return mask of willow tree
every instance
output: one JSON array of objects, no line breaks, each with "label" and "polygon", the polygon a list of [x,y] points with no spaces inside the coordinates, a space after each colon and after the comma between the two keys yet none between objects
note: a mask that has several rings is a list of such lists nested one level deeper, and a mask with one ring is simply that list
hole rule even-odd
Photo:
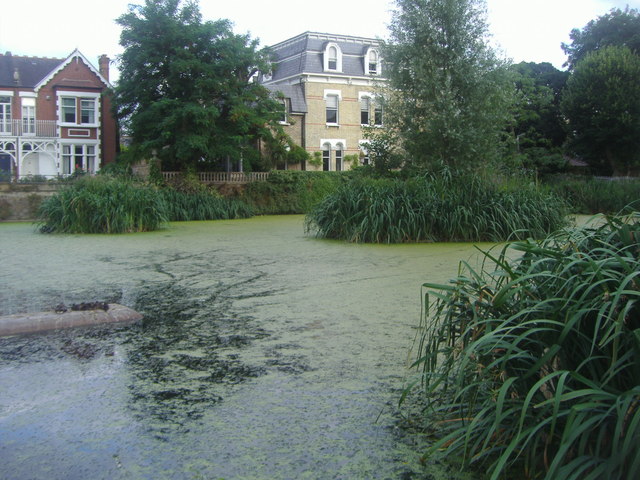
[{"label": "willow tree", "polygon": [[236,161],[253,153],[252,145],[277,131],[280,105],[265,88],[251,79],[258,70],[270,71],[267,53],[257,49],[258,42],[247,35],[235,35],[229,20],[203,21],[196,1],[168,0],[146,0],[143,5],[130,5],[128,12],[118,18],[117,22],[122,28],[120,43],[125,49],[119,59],[121,77],[116,88],[114,101],[118,116],[126,125],[132,136],[134,152],[145,156],[155,149],[163,163],[163,168],[180,169],[191,167],[209,168],[221,160],[230,159]]},{"label": "willow tree", "polygon": [[406,164],[424,167],[443,163],[456,168],[472,167],[496,159],[498,155],[500,142],[508,120],[513,93],[513,85],[509,81],[506,62],[500,60],[489,45],[485,2],[480,0],[397,0],[397,7],[390,26],[390,40],[384,44],[385,73],[389,84],[385,124],[398,134],[401,146],[406,155]]}]

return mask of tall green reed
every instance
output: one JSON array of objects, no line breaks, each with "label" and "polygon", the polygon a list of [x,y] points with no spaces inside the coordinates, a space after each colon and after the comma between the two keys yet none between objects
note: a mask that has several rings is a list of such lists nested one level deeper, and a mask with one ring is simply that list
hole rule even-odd
[{"label": "tall green reed", "polygon": [[439,438],[426,453],[461,459],[462,465],[486,468],[491,478],[600,479],[630,479],[640,471],[640,322],[640,213],[624,218],[607,218],[603,225],[563,231],[538,242],[529,239],[506,246],[498,256],[484,251],[485,262],[479,272],[462,262],[459,276],[448,285],[425,284],[425,316],[415,366],[421,369],[420,390],[425,402],[424,421]]},{"label": "tall green reed", "polygon": [[69,233],[117,233],[151,231],[160,228],[167,220],[165,204],[154,188],[129,180],[117,179],[106,176],[85,176],[74,181],[41,204],[39,212],[39,220],[40,230],[44,232]]},{"label": "tall green reed", "polygon": [[387,243],[445,241],[498,241],[531,237],[540,238],[566,224],[567,207],[559,198],[525,182],[514,185],[501,185],[482,177],[467,175],[445,175],[413,178],[405,181],[393,179],[356,178],[340,186],[336,192],[326,198],[307,215],[306,228],[321,237],[347,240],[353,242]]},{"label": "tall green reed", "polygon": [[179,191],[171,188],[163,188],[160,193],[166,207],[168,219],[171,221],[185,221],[231,219],[248,218],[253,216],[253,209],[247,204],[241,200],[225,198],[207,191],[200,191],[188,193]]}]

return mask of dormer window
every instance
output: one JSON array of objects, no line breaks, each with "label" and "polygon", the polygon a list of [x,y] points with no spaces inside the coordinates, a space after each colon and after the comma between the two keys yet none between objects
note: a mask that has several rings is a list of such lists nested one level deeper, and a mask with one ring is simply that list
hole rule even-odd
[{"label": "dormer window", "polygon": [[378,50],[371,48],[367,50],[364,61],[365,61],[365,73],[368,75],[380,75],[381,71],[381,67],[380,56]]},{"label": "dormer window", "polygon": [[324,55],[324,71],[342,71],[342,53],[339,46],[335,43],[330,43],[326,45]]}]

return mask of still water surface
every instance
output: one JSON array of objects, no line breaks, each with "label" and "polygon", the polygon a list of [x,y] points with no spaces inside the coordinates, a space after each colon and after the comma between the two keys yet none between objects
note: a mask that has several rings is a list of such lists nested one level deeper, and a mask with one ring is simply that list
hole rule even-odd
[{"label": "still water surface", "polygon": [[103,326],[0,339],[0,478],[5,479],[355,479],[438,478],[440,474],[434,466],[421,467],[407,437],[398,429],[397,400],[407,377],[407,358],[420,316],[421,283],[446,281],[457,274],[458,261],[473,258],[475,250],[471,244],[432,244],[387,246],[355,245],[306,237],[301,215],[230,221],[175,223],[161,232],[127,235],[40,235],[28,224],[0,224],[0,314],[51,309],[56,305],[98,300],[116,302],[132,307],[146,315],[142,323],[125,326]]}]

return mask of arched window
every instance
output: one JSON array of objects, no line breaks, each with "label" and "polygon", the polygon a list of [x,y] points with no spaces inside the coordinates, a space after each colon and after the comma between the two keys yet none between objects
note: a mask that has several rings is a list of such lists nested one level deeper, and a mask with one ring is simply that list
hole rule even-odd
[{"label": "arched window", "polygon": [[364,61],[365,61],[365,73],[369,75],[381,75],[381,64],[379,51],[373,48],[369,48],[366,53]]},{"label": "arched window", "polygon": [[335,43],[328,43],[325,48],[324,55],[324,71],[333,71],[342,72],[342,53],[340,47]]},{"label": "arched window", "polygon": [[342,171],[343,169],[343,145],[339,143],[336,145],[335,156],[335,170],[338,171]]},{"label": "arched window", "polygon": [[328,143],[324,143],[322,149],[323,171],[330,171],[331,149],[331,145]]}]

